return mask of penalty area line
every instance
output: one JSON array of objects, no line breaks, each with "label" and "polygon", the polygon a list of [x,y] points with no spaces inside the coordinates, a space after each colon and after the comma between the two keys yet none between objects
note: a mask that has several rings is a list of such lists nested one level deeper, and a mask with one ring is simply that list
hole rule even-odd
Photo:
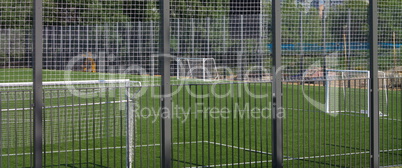
[{"label": "penalty area line", "polygon": [[[345,156],[363,154],[368,154],[371,152],[369,151],[365,151],[363,152],[356,152],[340,154],[323,155],[315,156],[301,157],[297,158],[293,158],[283,159],[285,161],[300,160],[309,159],[313,159],[329,157]],[[265,163],[269,163],[273,161],[271,160],[266,160],[262,161],[253,161],[249,162],[231,163],[211,165],[198,166],[190,167],[185,167],[188,168],[195,168],[212,167],[231,166],[243,165],[254,164]],[[401,149],[396,149],[382,150],[379,152],[387,152],[402,151],[402,147]]]},{"label": "penalty area line", "polygon": [[[47,154],[64,153],[73,152],[88,151],[105,150],[109,150],[126,148],[126,146],[119,146],[117,147],[106,147],[87,149],[75,149],[71,150],[55,151],[49,151],[43,152],[43,154]],[[174,145],[193,144],[198,143],[203,143],[206,141],[195,141],[191,142],[183,142],[171,143]],[[19,156],[28,155],[32,155],[32,153],[18,153],[16,154],[3,154],[0,156]],[[134,147],[145,147],[162,146],[159,144],[148,144],[144,145],[137,145]]]}]

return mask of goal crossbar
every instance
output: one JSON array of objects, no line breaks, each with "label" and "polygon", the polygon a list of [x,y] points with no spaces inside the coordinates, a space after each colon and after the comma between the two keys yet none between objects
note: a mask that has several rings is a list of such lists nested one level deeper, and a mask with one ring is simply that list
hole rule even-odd
[{"label": "goal crossbar", "polygon": [[[197,78],[201,78],[205,81],[210,80],[219,79],[219,75],[218,75],[217,71],[216,63],[214,58],[176,58],[177,66],[176,72],[177,74],[177,79]],[[202,72],[197,72],[200,71]]]},{"label": "goal crossbar", "polygon": [[[117,80],[94,80],[76,81],[58,81],[42,82],[43,87],[44,86],[48,86],[67,85],[81,85],[100,84],[104,84],[123,83],[138,83],[141,87],[141,82],[137,81],[131,81],[128,79],[119,79]],[[33,86],[33,82],[16,82],[12,83],[0,83],[0,87],[22,87]]]},{"label": "goal crossbar", "polygon": [[[342,95],[346,100],[347,88],[345,80],[346,81],[357,80],[362,81],[366,84],[365,89],[364,87],[366,94],[365,92],[366,97],[364,101],[366,101],[366,108],[370,107],[369,106],[369,97],[370,79],[370,71],[362,70],[344,70],[330,69],[326,69],[326,73],[327,75],[325,81],[325,112],[328,113],[337,113],[348,112],[362,114],[366,115],[366,113],[369,118],[369,109],[360,109],[362,110],[356,112],[349,110],[332,110],[331,108],[331,88],[332,86],[337,87],[342,87]],[[384,87],[383,89],[385,93],[385,98],[386,104],[388,103],[388,99],[387,92],[386,83],[382,86]],[[383,77],[385,77],[385,73],[381,71],[378,72],[381,73]],[[387,116],[387,115],[380,112],[380,116]],[[340,81],[340,85],[336,83]],[[338,90],[334,89],[335,93]],[[334,82],[336,84],[331,84]],[[337,95],[332,95],[332,96],[336,96]]]}]

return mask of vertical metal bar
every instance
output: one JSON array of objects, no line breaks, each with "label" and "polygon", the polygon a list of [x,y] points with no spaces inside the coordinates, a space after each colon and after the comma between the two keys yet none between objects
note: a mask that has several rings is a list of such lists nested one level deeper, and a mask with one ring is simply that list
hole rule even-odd
[{"label": "vertical metal bar", "polygon": [[11,29],[8,29],[8,68],[11,69],[11,33],[12,35]]},{"label": "vertical metal bar", "polygon": [[152,54],[150,56],[150,75],[153,76],[154,76],[154,59],[153,54],[154,56],[153,47],[154,42],[153,39],[154,38],[153,31],[153,22],[150,22],[149,25],[149,35],[148,39],[149,37],[148,41],[150,45],[149,47]]},{"label": "vertical metal bar", "polygon": [[33,0],[33,60],[33,80],[34,110],[34,116],[33,120],[34,128],[34,167],[42,167],[42,112],[43,102],[42,79],[42,72],[43,42],[42,7],[42,0]]},{"label": "vertical metal bar", "polygon": [[283,114],[282,113],[282,97],[281,82],[282,78],[281,65],[281,31],[281,0],[273,0],[272,7],[272,43],[273,47],[272,54],[272,71],[273,75],[272,88],[272,151],[272,166],[275,168],[279,167],[283,167],[283,149],[282,118]]},{"label": "vertical metal bar", "polygon": [[[139,22],[138,25],[138,52],[141,56],[143,52],[142,49],[143,45],[142,43],[143,41],[142,36],[143,38],[142,25],[141,23],[143,22]],[[141,61],[143,61],[142,59]]]},{"label": "vertical metal bar", "polygon": [[[223,45],[222,43],[223,52],[226,53],[227,51],[227,46],[226,35],[227,34],[223,33],[222,37],[223,39],[222,41]],[[225,25],[226,21],[224,16],[223,18],[222,25],[222,30],[223,32],[227,32],[226,27],[226,23]]]},{"label": "vertical metal bar", "polygon": [[57,62],[55,53],[57,53],[56,49],[57,47],[58,49],[56,40],[57,32],[57,27],[52,27],[52,33],[50,34],[52,34],[51,38],[52,36],[51,45],[52,51],[50,52],[53,52],[49,55],[51,56],[52,68],[56,69],[57,68],[57,64],[56,64]]},{"label": "vertical metal bar", "polygon": [[192,53],[190,54],[195,55],[195,27],[194,18],[191,18],[191,26],[192,24],[191,28],[192,28],[191,32],[192,33],[191,35],[192,39],[191,43],[192,43],[191,47],[192,45],[192,51],[191,49]]},{"label": "vertical metal bar", "polygon": [[210,28],[210,18],[208,17],[206,18],[207,26],[206,24],[207,28],[207,55],[209,58],[210,54],[210,31],[211,33]]},{"label": "vertical metal bar", "polygon": [[87,25],[86,28],[86,52],[88,55],[87,56],[89,57],[89,52],[90,54],[89,47],[90,49],[89,44],[89,35],[90,37],[89,32],[89,25]]},{"label": "vertical metal bar", "polygon": [[303,27],[303,12],[300,12],[300,72],[304,71],[303,70],[303,65],[304,53],[304,49],[303,40],[304,42],[303,35],[304,34],[303,30],[304,32]]},{"label": "vertical metal bar", "polygon": [[[263,35],[263,2],[264,1],[260,0],[260,5],[259,3],[260,7],[259,20],[259,37],[258,52],[260,65],[259,65],[262,69],[263,65],[263,56],[264,58],[263,49],[263,45],[262,41]],[[262,80],[262,74],[258,74],[260,75],[260,80]]]},{"label": "vertical metal bar", "polygon": [[243,52],[244,44],[243,45],[244,38],[243,15],[240,15],[240,39],[236,39],[241,41],[237,42],[241,44],[239,44],[240,49],[238,50],[237,51],[237,59],[236,57],[237,65],[237,76],[238,80],[243,80],[243,70],[242,72],[243,64],[243,59],[242,61],[243,56]]},{"label": "vertical metal bar", "polygon": [[[323,59],[324,57],[323,62],[324,80],[326,80],[328,75],[327,70],[327,68],[326,51],[327,53],[326,48],[326,25],[325,14],[326,14],[324,10],[323,12],[322,22],[323,36]],[[325,86],[328,84],[325,82],[323,82],[324,86]]]},{"label": "vertical metal bar", "polygon": [[181,19],[177,18],[177,53],[180,54],[181,53],[180,48],[180,39],[181,41],[180,36],[181,32],[180,31],[180,20]]},{"label": "vertical metal bar", "polygon": [[369,64],[370,72],[370,84],[369,88],[370,92],[369,100],[370,104],[369,106],[370,122],[370,168],[379,168],[379,109],[378,76],[378,15],[377,11],[378,7],[377,4],[377,0],[370,0],[369,7],[369,39],[370,49],[369,60],[370,66]]},{"label": "vertical metal bar", "polygon": [[330,100],[329,95],[330,87],[329,89],[330,82],[327,78],[328,74],[327,69],[326,50],[326,24],[325,15],[325,11],[323,11],[322,23],[323,31],[323,68],[324,82],[323,82],[325,89],[325,104],[326,110],[325,112],[329,113],[330,111],[330,105],[329,107]]},{"label": "vertical metal bar", "polygon": [[159,64],[161,76],[161,168],[171,168],[171,152],[172,154],[171,138],[172,134],[171,129],[171,108],[172,110],[170,79],[170,60],[171,62],[170,53],[170,0],[159,0],[160,8],[160,33],[159,35],[160,39],[159,50],[160,54],[159,59]]},{"label": "vertical metal bar", "polygon": [[[348,53],[347,57],[348,55],[347,60],[348,60],[347,63],[347,70],[350,70],[351,69],[350,65],[351,59],[350,61],[351,53],[351,11],[349,8],[348,13]],[[350,87],[350,80],[348,83],[348,87]]]},{"label": "vertical metal bar", "polygon": [[206,59],[205,58],[201,59],[203,60],[202,64],[203,68],[203,80],[206,81],[206,75],[205,72],[206,74],[205,70],[206,72],[205,63]]},{"label": "vertical metal bar", "polygon": [[130,111],[130,96],[131,98],[130,91],[130,86],[126,84],[125,88],[126,90],[126,102],[127,100],[126,107],[126,143],[126,166],[127,168],[131,168],[132,167],[131,162],[131,157],[132,153],[131,148],[131,140],[132,142],[131,135],[132,137],[130,126],[130,113],[133,111]]}]

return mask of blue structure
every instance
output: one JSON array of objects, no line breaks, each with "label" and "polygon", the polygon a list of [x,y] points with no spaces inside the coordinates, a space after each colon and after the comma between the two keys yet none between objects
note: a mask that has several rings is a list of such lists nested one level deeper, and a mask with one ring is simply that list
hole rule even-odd
[{"label": "blue structure", "polygon": [[317,9],[318,9],[319,5],[325,5],[326,7],[327,9],[327,7],[336,6],[341,4],[346,0],[297,0],[297,3],[301,3],[306,5],[304,6],[308,6],[313,7]]},{"label": "blue structure", "polygon": [[[299,43],[295,44],[282,44],[282,47],[281,47],[283,51],[295,51],[314,52],[320,52],[324,51],[324,49],[323,44],[304,44],[302,45]],[[345,44],[343,43],[326,43],[325,46],[325,51],[328,52],[333,52],[342,51],[346,50],[344,48]],[[369,48],[369,44],[367,43],[362,43],[355,42],[351,43],[347,43],[348,50],[356,51],[361,50],[368,50]],[[391,43],[379,43],[379,47],[385,49],[392,49],[395,45]],[[268,44],[268,49],[271,53],[272,45],[272,44]],[[396,49],[397,48],[401,48],[402,44],[395,44]]]}]

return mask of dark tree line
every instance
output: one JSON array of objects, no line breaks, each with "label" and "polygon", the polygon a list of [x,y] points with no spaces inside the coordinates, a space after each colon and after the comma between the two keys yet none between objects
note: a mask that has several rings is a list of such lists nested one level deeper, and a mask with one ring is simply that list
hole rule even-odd
[{"label": "dark tree line", "polygon": [[[111,0],[43,0],[44,25],[91,25],[107,23],[149,21],[157,21],[159,18],[159,7],[158,0],[121,0],[117,1]],[[217,18],[228,17],[236,15],[254,15],[259,13],[260,0],[254,0],[248,1],[236,0],[171,0],[171,18]],[[327,26],[328,34],[334,39],[341,39],[344,35],[345,31],[351,31],[352,37],[352,41],[367,41],[368,24],[367,17],[368,4],[366,0],[345,0],[342,4],[331,7],[327,15]],[[303,16],[311,28],[312,30],[304,32],[319,32],[322,26],[322,21],[317,19],[318,11],[313,6],[307,11],[293,0],[283,0],[283,8],[284,20],[291,20],[292,22],[283,22],[284,38],[289,42],[296,42],[300,41],[299,36],[296,32],[300,29],[298,24],[300,17],[299,13],[304,12]],[[402,43],[402,3],[398,0],[379,0],[379,17],[380,41],[387,42],[391,42],[395,39],[398,43]],[[0,28],[29,29],[31,25],[32,17],[32,0],[2,0],[0,7]],[[263,13],[270,15],[269,1],[264,0],[265,8]],[[351,14],[351,25],[348,24],[349,11]],[[315,33],[307,35],[318,36],[323,36],[319,33]]]}]

